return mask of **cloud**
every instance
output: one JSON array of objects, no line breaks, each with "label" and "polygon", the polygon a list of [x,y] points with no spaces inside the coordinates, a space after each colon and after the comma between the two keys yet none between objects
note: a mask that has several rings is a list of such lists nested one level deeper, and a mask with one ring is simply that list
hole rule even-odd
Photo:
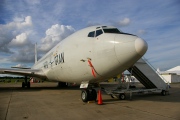
[{"label": "cloud", "polygon": [[[35,38],[37,42],[37,38],[31,36],[37,35],[32,26],[33,26],[33,24],[31,16],[28,16],[23,18],[21,17],[14,17],[13,21],[4,25],[0,25],[0,52],[7,53],[9,54],[9,58],[11,62],[32,63],[34,62],[34,48],[33,39]],[[75,30],[72,26],[55,24],[56,25],[52,25],[49,29],[47,29],[45,33],[46,35],[43,39],[41,36],[41,40],[39,46],[38,45],[39,49],[38,52],[42,54],[38,55],[39,56],[40,56],[51,49],[53,47],[59,42],[74,32]]]},{"label": "cloud", "polygon": [[13,67],[21,67],[23,68],[28,67],[26,65],[22,64],[18,64]]},{"label": "cloud", "polygon": [[14,29],[15,30],[20,30],[26,27],[31,27],[32,25],[32,21],[31,16],[26,16],[28,17],[24,17],[26,18],[22,21],[17,21],[23,18],[17,18],[13,19],[16,21],[11,22],[4,26],[8,29],[10,30]]},{"label": "cloud", "polygon": [[20,41],[20,38],[22,42],[22,37],[23,35],[26,36],[23,34],[22,33],[19,37],[18,34],[19,34],[23,32],[23,33],[28,34],[30,33],[31,28],[33,24],[32,21],[31,16],[28,16],[26,17],[22,20],[22,18],[15,18],[13,22],[8,23],[4,25],[1,25],[0,23],[0,52],[11,53],[12,53],[12,52],[8,46],[8,44],[12,41],[11,45],[16,43],[18,42],[16,41]]},{"label": "cloud", "polygon": [[[120,19],[118,18],[115,19],[119,19],[115,21],[116,20],[109,20],[109,25],[111,25],[116,26],[122,28],[120,27],[128,28],[125,26],[129,26],[131,22],[130,18],[124,17],[123,19],[119,20]],[[107,24],[108,24],[108,23],[107,22]]]},{"label": "cloud", "polygon": [[[32,62],[34,58],[34,46],[29,38],[29,36],[33,36],[34,32],[32,32],[33,30],[33,24],[31,16],[27,16],[23,18],[21,17],[14,17],[13,21],[3,25],[0,25],[0,50],[1,54],[3,53],[8,54],[8,57],[9,61],[14,62]],[[0,61],[4,63],[6,62]],[[33,50],[32,48],[33,46]]]},{"label": "cloud", "polygon": [[[65,38],[74,32],[75,30],[72,26],[68,26],[56,24],[54,25],[52,25],[51,28],[47,29],[46,31],[46,35],[45,37],[41,39],[41,42],[38,46],[38,56],[40,56],[45,53],[49,51],[53,47]],[[28,40],[28,34],[26,33],[22,33],[18,35],[17,34],[16,38],[11,41],[9,45],[14,47],[15,48],[17,52],[14,53],[10,58],[12,62],[30,63],[33,63],[34,61],[34,44],[32,44],[32,42]],[[19,47],[20,47],[20,49],[16,48]]]},{"label": "cloud", "polygon": [[0,52],[9,53],[10,54],[14,52],[12,51],[11,51],[6,43],[1,43],[0,46]]},{"label": "cloud", "polygon": [[24,1],[31,5],[40,4],[40,0],[32,0],[28,1],[30,0],[26,0]]},{"label": "cloud", "polygon": [[124,18],[124,19],[118,22],[118,25],[122,27],[125,26],[129,25],[131,21],[129,18]]},{"label": "cloud", "polygon": [[9,56],[0,56],[0,60],[2,60],[0,62],[10,64],[11,62],[7,57]]},{"label": "cloud", "polygon": [[13,36],[10,30],[7,30],[5,26],[0,25],[0,52],[11,53],[10,49],[8,47],[8,43],[12,40]]},{"label": "cloud", "polygon": [[102,25],[100,23],[96,23],[96,22],[89,21],[87,24],[87,27],[91,26]]},{"label": "cloud", "polygon": [[24,47],[20,49],[18,49],[18,51],[11,55],[10,58],[11,61],[14,62],[29,63],[35,62],[34,61],[34,47],[31,43],[31,45],[28,46],[30,47]]},{"label": "cloud", "polygon": [[16,36],[16,38],[12,40],[9,44],[10,47],[13,47],[11,46],[16,47],[23,47],[29,45],[27,44],[31,44],[29,40],[28,42],[28,37],[26,33],[21,33],[21,34]]},{"label": "cloud", "polygon": [[54,47],[57,43],[61,41],[65,38],[76,31],[75,30],[72,26],[68,26],[56,24],[54,25],[52,25],[51,28],[47,29],[46,32],[46,36],[42,39],[41,40],[42,44],[40,46],[39,50],[45,52],[49,51],[52,47]]},{"label": "cloud", "polygon": [[[147,46],[149,46],[149,50],[147,52],[145,56],[146,56],[146,57],[153,66],[158,67],[159,67],[164,70],[168,69],[175,66],[179,65],[180,57],[178,54],[180,51],[179,47],[180,43],[178,40],[177,42],[172,40],[168,42],[164,40],[159,39],[157,42],[153,42],[152,44],[152,42]],[[171,37],[171,39],[177,39],[172,37]]]},{"label": "cloud", "polygon": [[139,35],[143,35],[147,33],[145,30],[138,30],[137,34]]}]

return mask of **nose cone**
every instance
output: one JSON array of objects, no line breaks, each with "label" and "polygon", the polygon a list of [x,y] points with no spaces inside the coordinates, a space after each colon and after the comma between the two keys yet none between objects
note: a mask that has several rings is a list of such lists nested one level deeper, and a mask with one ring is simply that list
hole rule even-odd
[{"label": "nose cone", "polygon": [[148,48],[148,46],[146,42],[142,39],[141,38],[137,38],[135,41],[135,49],[138,54],[142,56],[144,55]]}]

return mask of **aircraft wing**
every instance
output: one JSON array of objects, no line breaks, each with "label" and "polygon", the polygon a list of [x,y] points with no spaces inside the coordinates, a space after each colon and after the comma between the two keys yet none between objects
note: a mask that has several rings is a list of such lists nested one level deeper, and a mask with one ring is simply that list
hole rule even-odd
[{"label": "aircraft wing", "polygon": [[9,74],[16,75],[27,76],[34,77],[45,78],[46,77],[42,70],[40,69],[20,69],[8,68],[10,69],[6,68],[0,68],[0,74]]}]

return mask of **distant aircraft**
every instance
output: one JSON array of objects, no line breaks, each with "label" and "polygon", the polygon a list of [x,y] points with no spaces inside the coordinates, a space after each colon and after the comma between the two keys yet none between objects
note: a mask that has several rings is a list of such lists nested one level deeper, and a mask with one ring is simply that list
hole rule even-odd
[{"label": "distant aircraft", "polygon": [[91,26],[76,32],[63,40],[59,43],[40,59],[37,62],[37,55],[35,58],[35,62],[34,66],[30,69],[24,69],[20,68],[18,69],[9,68],[11,69],[1,68],[0,71],[1,74],[12,74],[25,76],[25,82],[22,83],[22,87],[30,87],[30,82],[27,81],[27,77],[33,77],[51,81],[58,81],[60,86],[66,86],[66,83],[72,83],[81,84],[80,88],[84,88],[82,90],[81,97],[83,102],[87,102],[89,100],[96,100],[97,95],[96,91],[92,87],[93,85],[113,77],[121,73],[129,68],[144,55],[147,50],[148,46],[146,42],[142,39],[135,35],[125,33],[112,26]]}]

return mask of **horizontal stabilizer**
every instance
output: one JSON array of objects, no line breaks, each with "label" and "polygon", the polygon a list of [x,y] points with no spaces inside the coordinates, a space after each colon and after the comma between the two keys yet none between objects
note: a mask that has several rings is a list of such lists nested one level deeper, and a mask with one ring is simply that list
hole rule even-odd
[{"label": "horizontal stabilizer", "polygon": [[10,68],[22,69],[30,69],[32,68],[20,67],[12,67]]},{"label": "horizontal stabilizer", "polygon": [[12,68],[6,69],[8,68],[0,68],[0,74],[10,74],[24,76],[36,77],[41,78],[46,78],[46,77],[42,70],[40,69],[23,69],[25,68],[21,69],[19,69],[15,68],[17,69]]}]

